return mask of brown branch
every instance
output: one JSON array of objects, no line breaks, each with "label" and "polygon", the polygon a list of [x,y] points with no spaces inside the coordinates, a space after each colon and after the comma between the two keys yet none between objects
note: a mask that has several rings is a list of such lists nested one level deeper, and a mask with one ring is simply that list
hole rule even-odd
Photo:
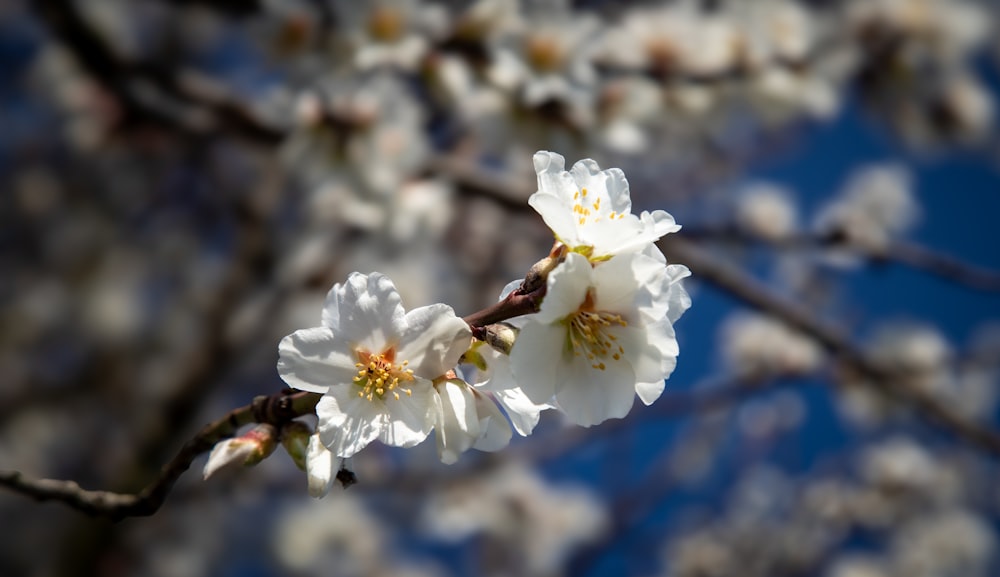
[{"label": "brown branch", "polygon": [[964,417],[926,392],[906,385],[906,381],[901,374],[875,363],[853,345],[849,337],[841,329],[818,318],[814,311],[776,295],[764,285],[738,268],[717,258],[678,235],[670,235],[659,242],[668,259],[686,264],[692,271],[694,277],[712,284],[752,307],[782,320],[792,327],[811,336],[831,353],[869,379],[883,392],[907,405],[962,440],[996,455],[1000,455],[1000,434]]},{"label": "brown branch", "polygon": [[320,396],[314,393],[286,391],[269,396],[257,397],[251,404],[235,409],[219,419],[206,425],[164,466],[155,480],[138,493],[120,493],[82,489],[75,481],[30,478],[17,471],[0,471],[0,485],[40,501],[57,501],[86,514],[120,520],[127,517],[152,515],[160,508],[176,482],[198,456],[212,448],[217,442],[234,435],[241,426],[256,422],[265,422],[278,425],[291,419],[312,412]]},{"label": "brown branch", "polygon": [[792,375],[776,375],[766,378],[752,378],[730,375],[701,383],[686,390],[667,390],[649,407],[638,407],[625,418],[610,420],[597,427],[561,430],[550,439],[543,439],[542,442],[512,446],[507,451],[515,457],[531,461],[540,461],[564,454],[588,440],[600,438],[606,440],[638,424],[687,417],[694,415],[705,415],[730,408],[748,398],[766,393],[788,385],[792,382]]},{"label": "brown branch", "polygon": [[893,261],[910,266],[942,278],[984,291],[1000,292],[1000,272],[984,268],[967,263],[953,256],[941,253],[914,243],[895,242],[887,249],[886,258]]},{"label": "brown branch", "polygon": [[889,244],[883,251],[847,243],[835,236],[804,233],[777,240],[764,239],[730,227],[714,228],[685,227],[684,232],[686,238],[728,244],[746,246],[766,246],[773,249],[798,250],[836,249],[850,251],[874,263],[890,262],[906,266],[940,278],[979,290],[991,292],[1000,292],[1000,272],[965,262],[960,259],[913,242],[897,241]]},{"label": "brown branch", "polygon": [[75,3],[69,0],[42,0],[34,5],[41,18],[56,37],[67,46],[84,70],[116,97],[125,113],[123,125],[145,123],[198,136],[211,136],[222,127],[233,133],[255,141],[271,145],[279,143],[284,136],[284,131],[263,121],[251,111],[248,105],[232,95],[225,87],[203,75],[179,71],[156,63],[131,61],[121,55],[92,28]]},{"label": "brown branch", "polygon": [[[0,485],[40,501],[52,500],[61,502],[86,514],[119,520],[128,517],[152,515],[160,508],[176,482],[198,456],[210,450],[217,442],[234,435],[239,428],[250,423],[269,423],[277,425],[313,412],[320,398],[319,394],[286,390],[273,395],[256,397],[251,404],[235,409],[219,419],[203,427],[199,433],[185,443],[179,452],[163,467],[155,480],[139,493],[123,493],[83,489],[74,481],[30,478],[17,471],[0,471]],[[546,286],[538,273],[551,267],[548,257],[531,269],[521,287],[500,303],[468,316],[465,320],[474,330],[493,323],[537,311]],[[561,251],[553,254],[561,256]]]}]

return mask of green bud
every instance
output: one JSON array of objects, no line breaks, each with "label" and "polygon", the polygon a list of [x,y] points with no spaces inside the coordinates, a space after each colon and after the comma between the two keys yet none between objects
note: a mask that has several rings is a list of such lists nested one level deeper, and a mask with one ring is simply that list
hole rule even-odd
[{"label": "green bud", "polygon": [[280,433],[281,443],[285,450],[299,469],[306,472],[306,457],[309,441],[312,431],[310,427],[301,421],[290,421],[282,426]]}]

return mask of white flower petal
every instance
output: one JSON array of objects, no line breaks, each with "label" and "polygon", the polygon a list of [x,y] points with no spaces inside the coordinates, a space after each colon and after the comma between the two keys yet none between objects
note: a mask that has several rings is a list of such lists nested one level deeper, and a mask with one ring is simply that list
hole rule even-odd
[{"label": "white flower petal", "polygon": [[438,454],[441,461],[446,464],[454,464],[461,454],[472,447],[480,433],[480,423],[472,390],[464,384],[459,384],[449,380],[434,387],[435,432]]},{"label": "white flower petal", "polygon": [[[387,346],[393,346],[399,338],[399,334],[404,326],[403,321],[405,313],[399,296],[391,280],[379,273],[368,275],[353,272],[339,290],[340,298],[338,305],[339,338],[345,338],[353,345],[358,346],[370,352],[380,352]],[[333,315],[327,315],[327,320],[332,320]]]},{"label": "white flower petal", "polygon": [[659,322],[645,327],[642,330],[624,329],[616,333],[625,351],[625,357],[631,365],[635,373],[637,394],[647,406],[658,398],[664,389],[664,380],[670,376],[675,366],[678,349],[673,328],[667,319],[663,319]]},{"label": "white flower petal", "polygon": [[411,395],[401,394],[399,401],[387,396],[383,403],[389,412],[381,424],[379,440],[388,445],[402,447],[411,447],[423,442],[432,430],[434,422],[432,391],[433,387],[428,381],[418,378],[415,382],[407,383],[407,387],[412,391]]},{"label": "white flower petal", "polygon": [[452,307],[442,304],[435,304],[412,310],[405,315],[405,326],[400,337],[397,357],[410,363],[409,367],[415,374],[431,379],[441,376],[456,365],[460,357],[470,346],[472,333],[465,321],[455,315]]},{"label": "white flower petal", "polygon": [[662,290],[666,273],[666,267],[655,259],[640,253],[620,255],[595,267],[593,273],[593,284],[596,288],[595,309],[614,312],[624,312],[638,309],[642,316],[636,315],[626,320],[632,323],[639,322],[653,322],[663,317],[668,308],[667,291]]},{"label": "white flower petal", "polygon": [[357,371],[354,365],[357,361],[351,354],[344,341],[336,337],[331,329],[324,327],[316,327],[297,331],[283,338],[279,345],[279,358],[277,370],[282,379],[293,388],[318,393],[325,393],[332,386],[350,384]]},{"label": "white flower petal", "polygon": [[519,387],[493,391],[494,396],[506,412],[515,430],[522,436],[529,436],[539,421],[541,411],[553,407],[548,404],[537,404],[531,401]]},{"label": "white flower petal", "polygon": [[593,159],[583,159],[574,164],[570,172],[576,184],[578,189],[588,188],[588,192],[601,197],[605,212],[615,211],[619,214],[629,214],[631,210],[631,204],[629,186],[623,171],[615,168],[603,171]]},{"label": "white flower petal", "polygon": [[529,321],[518,335],[511,352],[511,366],[515,380],[520,386],[525,395],[534,403],[543,404],[548,402],[555,392],[557,368],[562,359],[565,330],[561,327]]},{"label": "white flower petal", "polygon": [[567,208],[567,200],[559,196],[550,193],[536,192],[529,197],[528,203],[540,216],[559,241],[570,246],[578,246],[582,243],[578,230],[577,217]]},{"label": "white flower petal", "polygon": [[500,450],[508,445],[512,436],[512,430],[506,418],[497,406],[495,402],[486,395],[476,393],[475,398],[475,405],[478,416],[480,432],[472,447],[478,450],[491,452]]},{"label": "white flower petal", "polygon": [[317,428],[324,444],[336,455],[343,458],[351,457],[378,437],[384,420],[384,415],[380,410],[379,404],[357,396],[349,387],[333,387],[329,393],[324,395],[317,404],[316,411],[319,420]]},{"label": "white flower petal", "polygon": [[524,279],[518,279],[508,283],[502,290],[498,298],[498,302],[503,300],[511,293],[518,288],[523,283]]},{"label": "white flower petal", "polygon": [[316,498],[322,498],[328,493],[336,476],[341,460],[325,447],[318,433],[310,436],[306,456],[306,468],[309,496]]},{"label": "white flower petal", "polygon": [[635,387],[636,394],[643,403],[648,406],[657,400],[662,394],[665,388],[665,380],[658,380],[660,381],[646,382],[638,382]]},{"label": "white flower petal", "polygon": [[669,265],[667,268],[667,276],[669,284],[668,299],[668,307],[667,318],[671,323],[676,322],[685,311],[689,309],[692,303],[690,296],[684,288],[681,282],[682,279],[690,276],[690,271],[686,266],[680,265]]},{"label": "white flower petal", "polygon": [[656,210],[651,213],[646,211],[642,212],[640,216],[640,220],[643,224],[645,229],[650,231],[655,240],[660,238],[665,235],[679,231],[682,227],[677,224],[673,216],[662,210]]},{"label": "white flower petal", "polygon": [[538,151],[533,156],[533,164],[536,174],[558,174],[564,171],[565,167],[565,158],[561,155],[557,153],[546,151]]},{"label": "white flower petal", "polygon": [[547,281],[548,287],[539,311],[534,317],[537,322],[544,323],[556,322],[575,312],[584,301],[590,285],[591,271],[591,266],[586,257],[575,253],[566,254],[566,260],[550,272]]},{"label": "white flower petal", "polygon": [[567,374],[561,379],[562,387],[556,391],[556,400],[558,405],[572,422],[578,425],[587,427],[595,425],[611,418],[621,418],[627,415],[633,403],[635,395],[635,375],[627,362],[607,362],[605,370],[594,369],[587,360],[577,357],[567,368]]}]

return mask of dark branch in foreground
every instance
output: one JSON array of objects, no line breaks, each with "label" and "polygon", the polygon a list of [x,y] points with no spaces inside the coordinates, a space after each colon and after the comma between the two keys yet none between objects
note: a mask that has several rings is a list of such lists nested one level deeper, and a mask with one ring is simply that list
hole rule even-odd
[{"label": "dark branch in foreground", "polygon": [[0,471],[0,485],[40,501],[53,500],[90,515],[107,517],[117,521],[127,517],[152,515],[160,508],[176,482],[198,456],[212,448],[217,442],[234,435],[240,427],[255,422],[279,424],[313,411],[320,395],[312,393],[286,391],[269,396],[258,397],[250,404],[236,409],[202,428],[161,470],[159,476],[142,491],[134,494],[82,489],[75,481],[30,478],[17,471]]}]

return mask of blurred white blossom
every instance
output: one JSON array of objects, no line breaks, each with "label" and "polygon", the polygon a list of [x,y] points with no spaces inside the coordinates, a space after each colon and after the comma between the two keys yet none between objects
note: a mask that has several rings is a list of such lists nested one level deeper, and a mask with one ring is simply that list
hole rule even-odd
[{"label": "blurred white blossom", "polygon": [[563,561],[575,548],[599,538],[607,527],[607,513],[592,493],[582,487],[549,484],[530,469],[518,464],[512,464],[489,474],[446,488],[432,498],[424,508],[422,517],[428,532],[440,539],[451,541],[463,540],[477,534],[483,534],[510,547],[509,559],[516,564],[509,569],[516,574],[535,576],[560,574]]},{"label": "blurred white blossom", "polygon": [[824,359],[821,350],[815,341],[773,318],[747,313],[740,313],[730,317],[723,325],[720,333],[722,356],[726,363],[738,374],[750,377],[760,377],[803,374],[816,370]]},{"label": "blurred white blossom", "polygon": [[821,210],[816,219],[816,227],[820,232],[840,238],[845,242],[876,253],[886,250],[893,239],[906,232],[915,224],[919,214],[919,205],[913,194],[911,176],[903,167],[891,165],[876,165],[861,169],[852,175],[841,194]]},{"label": "blurred white blossom", "polygon": [[792,195],[785,188],[765,183],[753,183],[745,187],[737,198],[736,211],[736,221],[739,227],[747,233],[769,241],[777,241],[790,237],[797,229],[797,214]]}]

